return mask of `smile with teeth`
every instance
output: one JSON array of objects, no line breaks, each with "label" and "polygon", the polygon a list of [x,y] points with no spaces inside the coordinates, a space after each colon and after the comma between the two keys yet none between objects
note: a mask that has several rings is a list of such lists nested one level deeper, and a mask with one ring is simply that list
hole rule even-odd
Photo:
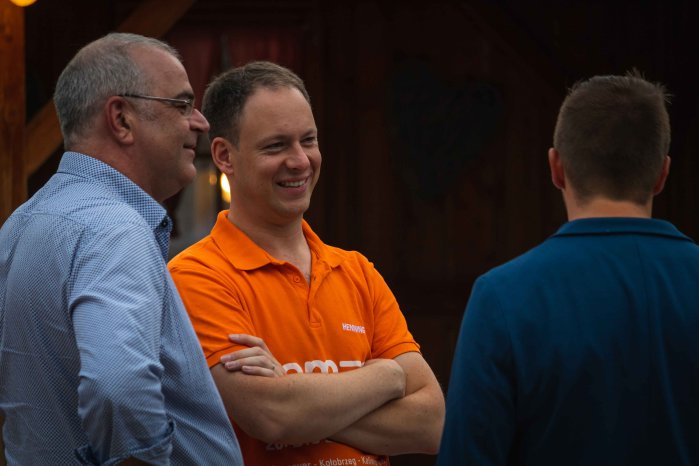
[{"label": "smile with teeth", "polygon": [[284,181],[279,183],[280,186],[288,188],[295,188],[303,186],[306,182],[307,178],[302,180],[296,181]]}]

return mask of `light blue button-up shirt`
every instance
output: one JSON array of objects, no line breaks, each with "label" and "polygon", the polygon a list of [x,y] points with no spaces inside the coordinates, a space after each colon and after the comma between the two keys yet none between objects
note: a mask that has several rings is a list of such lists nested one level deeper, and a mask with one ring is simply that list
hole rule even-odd
[{"label": "light blue button-up shirt", "polygon": [[66,152],[55,175],[31,199],[15,211],[0,230],[0,409],[6,419],[3,432],[8,465],[114,464],[130,456],[158,465],[243,465],[239,447],[190,322],[165,265],[171,222],[162,206],[122,174],[100,161],[79,153]]}]

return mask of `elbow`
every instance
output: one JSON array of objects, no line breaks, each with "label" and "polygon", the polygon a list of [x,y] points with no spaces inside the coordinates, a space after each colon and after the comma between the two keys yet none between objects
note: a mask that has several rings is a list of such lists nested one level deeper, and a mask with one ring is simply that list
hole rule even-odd
[{"label": "elbow", "polygon": [[426,427],[422,434],[423,441],[421,445],[421,449],[420,453],[432,455],[436,455],[438,454],[444,427],[445,417],[445,408],[443,398],[442,398],[440,403],[435,403],[428,420],[426,420],[425,425]]},{"label": "elbow", "polygon": [[434,426],[432,430],[428,447],[429,447],[429,454],[438,455],[445,424],[445,417],[446,411],[444,399],[442,396],[441,401],[435,409],[434,422]]},{"label": "elbow", "polygon": [[[411,443],[407,447],[408,452],[412,453],[432,455],[438,455],[442,434],[443,423],[432,423],[424,429],[421,430]],[[405,448],[403,451],[386,453],[392,455],[406,453]]]},{"label": "elbow", "polygon": [[262,416],[259,417],[244,425],[242,423],[238,423],[241,428],[249,435],[268,444],[286,443],[286,435],[288,430],[283,424],[274,419],[270,419]]},{"label": "elbow", "polygon": [[[78,414],[84,422],[109,424],[115,422],[118,417],[125,416],[131,417],[133,422],[141,422],[145,429],[152,431],[162,431],[162,425],[167,424],[167,418],[164,408],[164,402],[161,387],[157,380],[135,377],[131,374],[127,377],[111,378],[81,376],[78,388]],[[134,404],[133,399],[139,400],[139,403]]]},{"label": "elbow", "polygon": [[436,455],[438,454],[441,441],[442,431],[441,433],[441,429],[437,435],[430,436],[430,438],[426,439],[424,446],[423,444],[423,449],[422,453],[430,455]]},{"label": "elbow", "polygon": [[[408,452],[413,453],[431,455],[438,455],[442,434],[442,423],[438,426],[433,426],[431,425],[427,428],[422,430],[414,440],[407,448]],[[394,452],[389,454],[395,454],[406,453],[406,451]]]},{"label": "elbow", "polygon": [[398,443],[393,443],[380,446],[371,453],[373,453],[391,456],[406,454],[415,454],[438,455],[444,426],[444,409],[437,408],[427,416],[424,416],[420,422],[416,422],[410,430],[405,432],[401,437],[402,441]]}]

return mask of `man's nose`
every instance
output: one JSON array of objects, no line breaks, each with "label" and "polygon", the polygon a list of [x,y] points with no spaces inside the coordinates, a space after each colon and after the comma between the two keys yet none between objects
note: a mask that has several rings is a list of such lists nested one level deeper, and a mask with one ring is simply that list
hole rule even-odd
[{"label": "man's nose", "polygon": [[190,122],[190,126],[193,130],[204,133],[209,131],[210,126],[207,120],[204,116],[198,109],[194,109],[192,114],[189,119]]}]

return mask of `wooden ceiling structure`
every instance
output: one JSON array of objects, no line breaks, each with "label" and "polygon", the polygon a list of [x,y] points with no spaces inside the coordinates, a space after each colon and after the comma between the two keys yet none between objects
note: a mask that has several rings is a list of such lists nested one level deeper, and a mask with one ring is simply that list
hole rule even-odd
[{"label": "wooden ceiling structure", "polygon": [[[63,143],[59,125],[52,101],[48,101],[25,127],[25,63],[24,10],[7,1],[1,0],[0,5],[0,97],[0,226],[14,210],[27,198],[27,180],[52,154]],[[115,31],[122,32],[131,32],[153,37],[162,37],[189,9],[196,0],[146,0],[139,4],[130,15]]]},{"label": "wooden ceiling structure", "polygon": [[24,169],[23,156],[25,125],[24,20],[24,13],[22,9],[6,1],[0,3],[0,82],[1,86],[0,93],[0,224],[7,218],[14,208],[20,204],[26,196],[26,177]]}]

